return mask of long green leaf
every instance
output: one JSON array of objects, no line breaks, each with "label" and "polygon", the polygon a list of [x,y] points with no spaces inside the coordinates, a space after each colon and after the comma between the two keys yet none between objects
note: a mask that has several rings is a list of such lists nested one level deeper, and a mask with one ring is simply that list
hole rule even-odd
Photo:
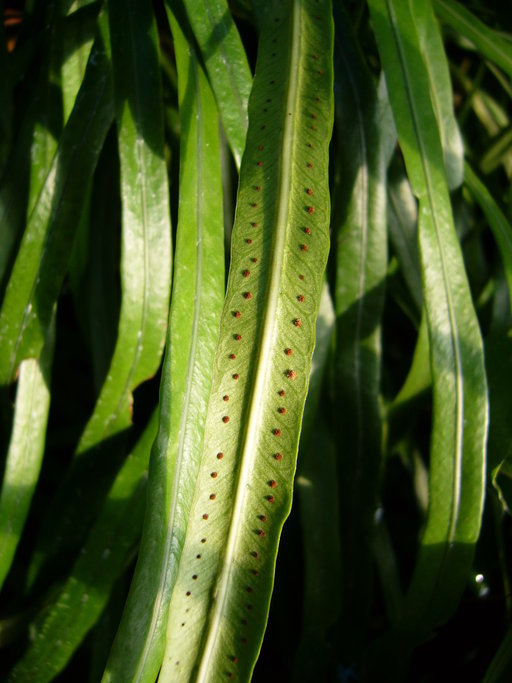
[{"label": "long green leaf", "polygon": [[74,237],[84,198],[83,187],[92,174],[113,115],[110,73],[103,38],[97,36],[85,77],[73,111],[61,137],[58,148],[40,194],[30,216],[8,285],[0,314],[0,383],[6,383],[12,380],[20,362],[25,358],[38,357],[51,319],[53,307],[65,274]]},{"label": "long green leaf", "polygon": [[144,1],[135,3],[124,0],[109,2],[109,15],[120,164],[123,223],[121,276],[122,286],[122,301],[117,341],[111,365],[94,411],[80,440],[77,451],[81,453],[100,443],[103,439],[129,427],[131,420],[131,391],[141,382],[154,375],[159,365],[164,343],[171,282],[171,231],[167,172],[164,155],[163,118],[156,26],[150,2]]},{"label": "long green leaf", "polygon": [[[164,158],[163,122],[156,29],[150,2],[126,3],[120,1],[110,3],[109,21],[101,23],[109,42],[108,22],[112,27],[112,45],[118,139],[121,174],[122,221],[121,278],[122,301],[116,345],[109,369],[95,407],[77,446],[75,459],[59,488],[46,514],[29,572],[29,584],[33,583],[45,560],[63,553],[61,546],[63,542],[71,546],[80,542],[110,485],[124,451],[123,436],[131,425],[132,389],[156,372],[163,348],[168,311],[171,270],[171,235],[167,171]],[[113,224],[104,229],[115,230]]]},{"label": "long green leaf", "polygon": [[336,345],[334,359],[334,398],[338,461],[341,548],[343,577],[341,603],[342,659],[346,664],[358,657],[357,644],[362,643],[370,608],[369,584],[372,570],[371,540],[379,479],[381,448],[381,425],[379,403],[381,350],[380,329],[387,264],[386,195],[386,169],[380,133],[380,108],[375,86],[359,52],[346,15],[336,15],[335,80],[336,121],[338,130],[351,130],[350,136],[338,136],[337,160],[340,165],[339,185],[336,189],[338,212],[335,304],[336,316]]},{"label": "long green leaf", "polygon": [[6,460],[0,496],[0,589],[11,565],[28,513],[31,501],[38,479],[43,457],[50,400],[50,377],[54,346],[55,326],[51,323],[40,359],[30,359],[22,362],[17,387],[13,427]]},{"label": "long green leaf", "polygon": [[226,301],[221,323],[221,335],[215,358],[212,392],[207,414],[202,462],[169,615],[166,650],[159,680],[163,681],[249,680],[260,647],[267,618],[280,531],[290,509],[295,459],[314,342],[314,330],[329,242],[328,146],[332,125],[332,22],[330,2],[296,1],[268,3],[265,27],[260,39],[255,80],[249,106],[248,139],[241,170]]},{"label": "long green leaf", "polygon": [[435,11],[441,20],[447,23],[456,31],[470,40],[483,55],[503,69],[512,78],[512,44],[482,22],[473,14],[462,5],[454,0],[433,0]]},{"label": "long green leaf", "polygon": [[48,6],[45,18],[48,24],[45,44],[38,56],[40,64],[33,69],[38,73],[33,93],[28,93],[23,119],[9,159],[9,172],[4,175],[0,195],[0,280],[6,279],[8,269],[12,264],[15,249],[19,244],[23,230],[26,216],[30,217],[37,202],[52,163],[57,146],[57,141],[62,129],[62,99],[60,90],[61,40],[55,25],[55,7]]},{"label": "long green leaf", "polygon": [[404,629],[425,635],[452,613],[464,588],[476,540],[479,534],[485,484],[485,449],[488,413],[486,383],[481,339],[455,231],[445,175],[440,137],[431,101],[428,78],[419,47],[419,40],[408,3],[397,3],[392,0],[370,0],[370,9],[399,135],[399,139],[413,191],[419,200],[419,239],[424,299],[429,331],[433,388],[433,423],[431,448],[428,522],[422,540],[421,549],[404,608]]},{"label": "long green leaf", "polygon": [[443,151],[447,181],[450,191],[462,185],[464,174],[464,146],[454,113],[452,90],[447,59],[440,31],[435,19],[432,7],[431,0],[414,0],[410,5],[420,40],[422,55],[430,81],[431,100],[438,123]]},{"label": "long green leaf", "polygon": [[245,51],[236,26],[233,20],[226,0],[184,0],[188,18],[197,39],[222,119],[225,132],[238,169],[239,168],[245,144],[248,123],[247,106],[252,84],[252,78]]},{"label": "long green leaf", "polygon": [[139,538],[142,526],[146,493],[146,475],[151,447],[157,432],[158,415],[155,410],[147,426],[123,465],[106,499],[102,509],[68,577],[59,591],[51,607],[41,623],[36,622],[32,629],[32,641],[26,653],[13,670],[10,680],[44,683],[53,679],[66,665],[73,653],[99,617],[108,600],[114,582],[123,569]]},{"label": "long green leaf", "polygon": [[167,348],[160,389],[160,425],[151,460],[147,514],[137,567],[123,617],[104,676],[104,681],[155,681],[162,661],[170,597],[175,581],[199,465],[204,431],[205,411],[211,386],[212,370],[224,293],[223,221],[218,116],[214,98],[198,59],[175,18],[171,14],[171,26],[177,63],[181,133],[180,174],[180,196],[174,279]]}]

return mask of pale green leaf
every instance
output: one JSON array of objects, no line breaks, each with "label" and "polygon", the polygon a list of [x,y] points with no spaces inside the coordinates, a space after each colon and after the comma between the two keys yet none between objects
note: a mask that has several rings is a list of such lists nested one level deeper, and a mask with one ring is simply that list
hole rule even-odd
[{"label": "pale green leaf", "polygon": [[332,21],[330,3],[306,0],[270,4],[259,46],[255,81],[249,105],[249,125],[247,143],[242,163],[226,301],[221,323],[221,334],[215,357],[212,391],[207,413],[202,461],[174,592],[170,604],[166,649],[159,681],[218,681],[231,676],[248,681],[260,647],[268,613],[280,530],[290,509],[296,453],[314,342],[315,323],[329,243],[328,146],[332,125]]}]

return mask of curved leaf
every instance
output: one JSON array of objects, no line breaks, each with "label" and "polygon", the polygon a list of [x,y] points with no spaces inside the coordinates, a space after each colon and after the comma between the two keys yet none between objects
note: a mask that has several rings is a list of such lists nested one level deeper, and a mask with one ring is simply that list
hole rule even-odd
[{"label": "curved leaf", "polygon": [[218,121],[217,109],[209,85],[193,50],[183,34],[177,21],[171,16],[171,25],[177,62],[181,132],[180,173],[180,196],[174,279],[167,348],[162,375],[160,394],[160,421],[158,435],[151,457],[148,503],[144,530],[136,571],[122,620],[106,669],[103,681],[155,681],[162,661],[170,597],[175,580],[201,455],[206,407],[211,385],[212,367],[224,294],[223,220]]},{"label": "curved leaf", "polygon": [[[116,345],[109,369],[95,407],[77,446],[76,456],[46,513],[29,572],[29,584],[33,583],[45,560],[62,553],[63,539],[69,546],[80,543],[110,486],[124,451],[123,437],[131,422],[132,391],[139,383],[153,375],[158,368],[163,348],[168,311],[171,270],[171,234],[167,172],[164,156],[163,121],[156,31],[150,2],[128,3],[120,0],[110,3],[110,23],[114,34],[112,42],[117,126],[121,176],[122,219],[121,274],[122,301]],[[110,45],[108,20],[101,23],[106,43]],[[116,227],[108,224],[105,229],[111,230]]]},{"label": "curved leaf", "polygon": [[95,408],[78,445],[78,455],[99,443],[104,439],[130,426],[131,419],[131,392],[138,384],[154,375],[159,365],[164,343],[169,301],[171,274],[171,231],[167,172],[164,155],[163,118],[156,26],[150,1],[134,2],[115,0],[109,3],[109,18],[112,47],[112,58],[120,163],[123,224],[121,276],[122,286],[122,300],[118,336],[111,365]]},{"label": "curved leaf", "polygon": [[245,144],[248,123],[247,106],[252,84],[252,78],[245,51],[236,26],[233,20],[226,0],[184,0],[188,18],[197,39],[222,119],[224,130],[234,157],[237,168],[239,168]]},{"label": "curved leaf", "polygon": [[404,630],[425,635],[451,614],[464,588],[476,540],[479,533],[485,486],[485,454],[488,415],[487,392],[481,339],[455,231],[446,181],[439,133],[431,101],[426,68],[422,61],[414,22],[407,3],[396,3],[392,0],[370,0],[370,8],[379,50],[384,66],[401,146],[412,188],[419,201],[419,238],[424,300],[429,332],[433,389],[433,424],[431,450],[428,520],[412,582],[405,600],[403,626]]},{"label": "curved leaf", "polygon": [[290,509],[295,459],[314,342],[314,328],[329,243],[328,144],[332,126],[332,21],[330,3],[296,0],[265,5],[268,14],[260,41],[255,81],[249,105],[249,131],[242,166],[233,237],[230,273],[206,421],[203,456],[176,583],[170,605],[166,647],[160,681],[216,681],[225,677],[248,681],[260,647],[267,618],[280,530]]},{"label": "curved leaf", "polygon": [[464,176],[464,146],[454,112],[452,90],[447,59],[440,31],[435,19],[430,0],[415,0],[409,4],[416,24],[420,42],[422,55],[429,78],[430,86],[431,100],[438,124],[443,150],[448,189],[453,190],[462,184]]}]

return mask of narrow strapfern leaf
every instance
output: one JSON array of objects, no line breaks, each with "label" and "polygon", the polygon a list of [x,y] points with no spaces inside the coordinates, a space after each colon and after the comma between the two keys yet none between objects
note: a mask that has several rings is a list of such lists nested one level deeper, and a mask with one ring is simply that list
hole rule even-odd
[{"label": "narrow strapfern leaf", "polygon": [[31,501],[38,479],[43,457],[50,400],[50,378],[54,347],[55,325],[51,324],[39,359],[29,359],[21,363],[17,387],[13,426],[6,459],[0,495],[0,589],[11,565],[28,513]]},{"label": "narrow strapfern leaf", "polygon": [[164,343],[169,301],[171,273],[171,236],[168,181],[164,155],[163,120],[156,29],[150,1],[134,3],[117,0],[109,4],[110,15],[101,22],[106,44],[110,50],[110,24],[112,28],[112,56],[121,178],[122,219],[121,274],[122,302],[116,344],[108,372],[94,409],[77,446],[76,457],[59,488],[45,517],[30,568],[29,583],[33,583],[44,561],[49,557],[57,555],[63,542],[70,545],[81,541],[80,537],[88,527],[110,485],[118,464],[115,448],[131,425],[132,390],[139,384],[153,375],[158,368]]},{"label": "narrow strapfern leaf", "polygon": [[419,200],[419,240],[423,290],[429,335],[433,394],[433,421],[431,446],[428,519],[412,581],[404,605],[403,629],[412,640],[425,637],[452,613],[465,586],[476,541],[479,534],[485,487],[485,464],[488,415],[487,390],[481,338],[455,230],[445,174],[440,136],[430,96],[429,82],[409,4],[387,0],[370,0],[370,10],[406,166],[413,191]]},{"label": "narrow strapfern leaf", "polygon": [[161,380],[159,429],[151,457],[148,499],[144,530],[135,574],[123,616],[104,675],[103,681],[123,683],[127,681],[154,683],[162,662],[170,598],[175,580],[201,455],[206,408],[211,385],[212,369],[224,294],[224,266],[222,192],[217,108],[207,80],[190,41],[186,39],[177,20],[170,14],[178,74],[178,89],[181,125],[180,192],[174,279],[167,348]]},{"label": "narrow strapfern leaf", "polygon": [[447,59],[443,44],[442,37],[433,12],[431,0],[414,0],[410,5],[420,40],[422,55],[429,78],[431,99],[439,128],[444,157],[448,188],[453,191],[462,184],[464,176],[464,148],[462,139],[454,113],[452,90]]},{"label": "narrow strapfern leaf", "polygon": [[32,626],[32,640],[25,654],[11,672],[10,681],[33,683],[46,683],[52,680],[65,666],[90,629],[99,618],[112,590],[112,586],[127,564],[139,539],[142,526],[146,494],[147,471],[151,446],[156,435],[159,414],[155,410],[142,434],[120,470],[95,523],[70,573],[59,590],[43,619],[37,618]]},{"label": "narrow strapfern leaf", "polygon": [[109,436],[129,427],[131,420],[131,392],[138,384],[154,375],[159,365],[164,343],[171,283],[171,230],[167,171],[164,156],[163,118],[156,25],[151,4],[148,0],[135,3],[124,0],[115,0],[109,3],[109,16],[120,165],[123,225],[121,274],[122,286],[122,300],[118,336],[111,365],[94,411],[81,438],[77,451],[79,455]]},{"label": "narrow strapfern leaf", "polygon": [[236,26],[233,20],[226,0],[184,0],[184,5],[192,28],[201,50],[202,55],[222,119],[224,130],[238,169],[239,170],[246,139],[248,121],[247,106],[252,84],[252,77],[244,47]]},{"label": "narrow strapfern leaf", "polygon": [[232,258],[206,422],[203,456],[174,592],[170,603],[166,649],[159,681],[190,681],[249,680],[259,650],[267,619],[280,531],[290,509],[296,453],[314,343],[315,325],[329,243],[328,146],[332,125],[332,15],[329,1],[291,0],[265,3],[266,16],[259,46],[256,74],[250,100],[248,137],[242,164],[232,245]]}]

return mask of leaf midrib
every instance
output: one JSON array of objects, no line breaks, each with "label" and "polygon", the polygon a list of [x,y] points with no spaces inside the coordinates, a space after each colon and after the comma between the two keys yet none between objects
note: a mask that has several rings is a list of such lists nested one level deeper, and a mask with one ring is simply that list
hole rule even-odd
[{"label": "leaf midrib", "polygon": [[264,309],[264,319],[261,340],[257,347],[254,388],[250,394],[246,428],[243,438],[241,462],[227,543],[218,580],[211,614],[204,639],[196,683],[207,681],[210,673],[210,661],[215,645],[229,588],[236,547],[243,518],[252,468],[253,455],[258,439],[265,396],[265,388],[271,364],[274,334],[286,240],[288,217],[290,211],[292,166],[296,123],[295,113],[299,87],[300,73],[299,64],[300,60],[302,0],[294,0],[292,7],[292,30],[288,77],[288,89],[284,114],[283,139],[281,153],[278,157],[278,171],[277,218],[272,247],[272,259]]},{"label": "leaf midrib", "polygon": [[426,154],[425,145],[422,135],[414,99],[409,95],[412,90],[411,79],[405,57],[400,34],[396,29],[397,22],[394,8],[390,4],[389,0],[385,0],[395,41],[406,86],[405,90],[412,116],[411,120],[417,141],[420,148],[420,159],[427,190],[426,196],[433,222],[440,256],[445,294],[448,306],[450,325],[452,332],[451,343],[455,358],[456,372],[456,410],[454,474],[454,485],[452,489],[454,496],[450,512],[450,521],[447,539],[449,544],[453,543],[458,520],[461,490],[461,469],[462,457],[464,401],[462,368],[459,336],[450,289],[447,285],[449,281],[441,238],[441,232],[433,200],[434,194],[429,164],[425,162]]}]

